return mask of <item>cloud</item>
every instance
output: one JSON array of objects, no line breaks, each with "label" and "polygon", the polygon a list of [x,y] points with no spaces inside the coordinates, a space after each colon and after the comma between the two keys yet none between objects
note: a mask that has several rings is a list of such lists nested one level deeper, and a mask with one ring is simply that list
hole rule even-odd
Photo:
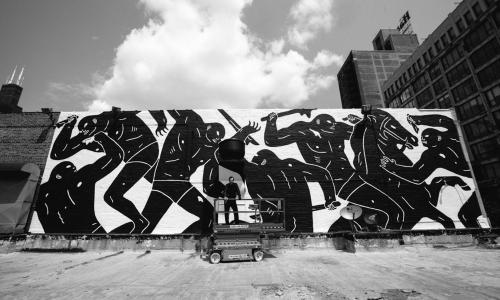
[{"label": "cloud", "polygon": [[94,100],[88,105],[87,110],[90,111],[106,111],[111,110],[112,106],[104,101],[100,100]]},{"label": "cloud", "polygon": [[244,108],[282,106],[293,107],[308,99],[320,90],[328,88],[332,83],[334,77],[324,73],[326,67],[336,62],[335,54],[325,51],[320,52],[312,62],[295,50],[285,50],[285,37],[274,41],[264,41],[253,35],[242,21],[242,10],[252,2],[248,0],[183,0],[140,0],[150,17],[148,23],[141,28],[132,30],[118,48],[109,77],[96,87],[96,100],[89,104],[91,108],[118,106],[124,109],[208,108]]},{"label": "cloud", "polygon": [[[104,75],[96,72],[92,74],[90,84],[81,82],[72,83],[62,82],[49,82],[46,89],[44,96],[48,103],[51,107],[61,111],[68,110],[72,111],[75,110],[90,110],[94,111],[111,109],[111,105],[107,105],[102,101],[96,100],[105,79]],[[75,103],[80,106],[75,107]]]},{"label": "cloud", "polygon": [[337,66],[337,67],[341,67],[344,61],[344,57],[341,55],[336,54],[326,50],[323,50],[318,53],[317,54],[313,62],[313,65],[319,68],[320,67],[327,67],[333,64]]},{"label": "cloud", "polygon": [[47,89],[44,95],[52,107],[58,110],[75,110],[75,103],[81,104],[79,109],[84,109],[96,96],[96,89],[93,84],[77,83],[49,82]]},{"label": "cloud", "polygon": [[290,9],[290,16],[294,23],[288,31],[288,40],[293,45],[303,49],[307,49],[307,43],[315,38],[319,33],[330,31],[333,25],[333,17],[332,13],[333,5],[333,0],[300,0]]}]

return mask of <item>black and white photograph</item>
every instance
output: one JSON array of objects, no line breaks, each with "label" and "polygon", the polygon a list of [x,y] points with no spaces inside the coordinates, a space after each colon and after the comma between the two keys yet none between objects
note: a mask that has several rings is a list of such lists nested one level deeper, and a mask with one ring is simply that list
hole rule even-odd
[{"label": "black and white photograph", "polygon": [[496,0],[85,0],[20,0],[2,2],[0,8],[0,138],[0,299],[387,299],[500,299],[500,1]]}]

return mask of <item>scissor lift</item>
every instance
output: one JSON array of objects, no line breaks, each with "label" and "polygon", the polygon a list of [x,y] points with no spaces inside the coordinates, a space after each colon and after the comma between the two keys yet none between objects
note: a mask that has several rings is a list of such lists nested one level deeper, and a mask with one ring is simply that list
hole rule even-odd
[{"label": "scissor lift", "polygon": [[229,213],[230,216],[234,216],[233,211],[228,212],[224,210],[224,202],[229,200],[223,199],[214,199],[214,212],[213,233],[209,240],[208,246],[205,253],[211,263],[216,264],[222,261],[235,261],[250,260],[261,261],[264,257],[262,238],[270,233],[284,232],[285,228],[285,210],[284,199],[280,198],[269,198],[265,199],[248,199],[236,200],[238,205],[239,222],[235,222],[234,219],[228,224],[225,223],[224,213]]}]

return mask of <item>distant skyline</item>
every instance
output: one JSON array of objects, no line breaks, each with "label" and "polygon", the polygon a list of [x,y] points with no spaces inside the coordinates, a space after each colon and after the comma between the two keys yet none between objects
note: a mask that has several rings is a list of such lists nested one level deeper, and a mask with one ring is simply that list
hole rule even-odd
[{"label": "distant skyline", "polygon": [[108,109],[111,105],[129,109],[294,107],[341,108],[336,75],[350,50],[372,50],[371,42],[380,28],[395,28],[400,17],[408,10],[412,18],[413,29],[421,42],[437,27],[456,6],[456,1],[448,0],[363,0],[197,0],[94,0],[78,1],[56,0],[19,0],[3,2],[0,11],[0,78],[4,83],[16,65],[26,68],[23,94],[19,105],[26,111],[39,111],[41,107],[51,107],[58,111],[70,111]]}]

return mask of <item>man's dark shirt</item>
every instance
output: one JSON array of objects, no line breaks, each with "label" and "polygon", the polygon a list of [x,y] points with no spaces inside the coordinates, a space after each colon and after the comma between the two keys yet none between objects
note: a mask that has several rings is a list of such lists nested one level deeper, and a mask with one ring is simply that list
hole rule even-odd
[{"label": "man's dark shirt", "polygon": [[238,195],[238,198],[241,199],[241,196],[238,185],[236,183],[232,182],[231,184],[231,182],[227,184],[225,190],[225,196],[228,198],[236,198],[236,195]]}]

